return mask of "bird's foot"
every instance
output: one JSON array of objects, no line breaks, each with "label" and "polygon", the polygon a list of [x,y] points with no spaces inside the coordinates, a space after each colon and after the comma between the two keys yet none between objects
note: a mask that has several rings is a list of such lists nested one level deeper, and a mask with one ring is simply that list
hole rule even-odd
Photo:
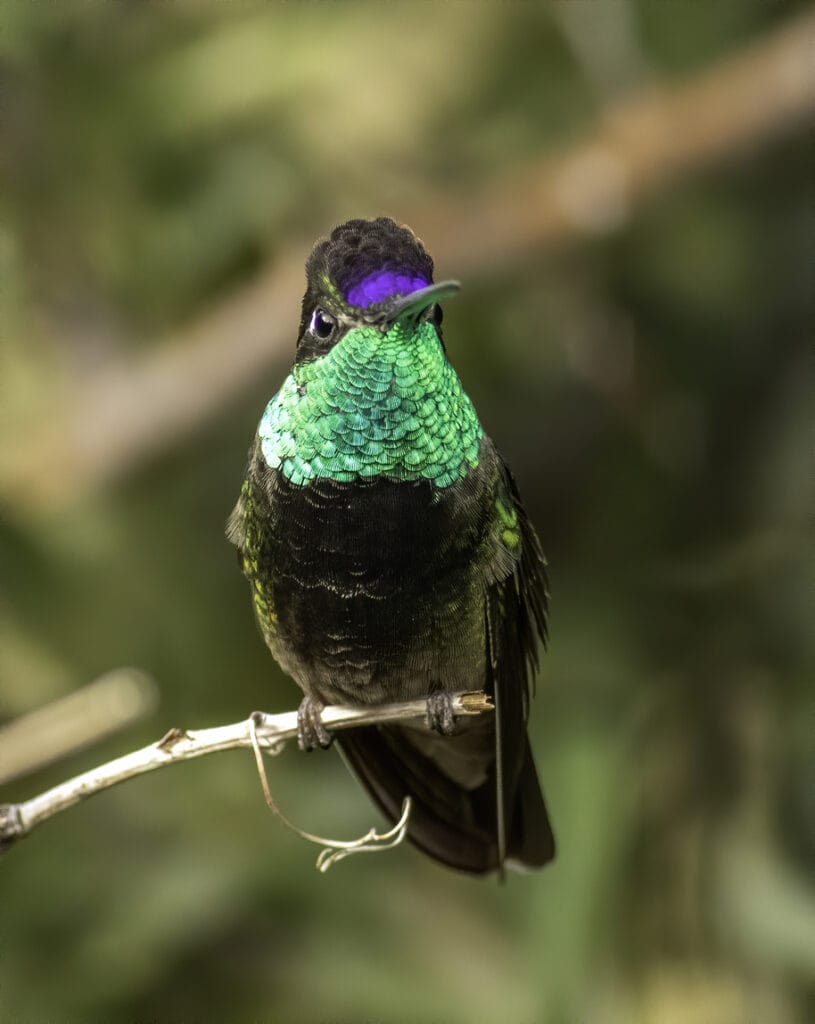
[{"label": "bird's foot", "polygon": [[321,716],[324,706],[322,702],[311,696],[305,696],[298,707],[297,716],[297,741],[299,749],[303,751],[311,751],[317,748],[327,749],[333,741],[333,736],[322,723]]},{"label": "bird's foot", "polygon": [[450,693],[440,689],[429,696],[426,703],[425,722],[428,728],[444,736],[452,735],[456,730],[456,718],[453,711],[452,697]]}]

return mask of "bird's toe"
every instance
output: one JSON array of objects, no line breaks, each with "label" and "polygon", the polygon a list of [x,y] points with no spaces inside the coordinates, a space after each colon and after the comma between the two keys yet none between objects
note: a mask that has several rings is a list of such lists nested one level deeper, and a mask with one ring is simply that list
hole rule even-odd
[{"label": "bird's toe", "polygon": [[333,737],[323,723],[321,717],[324,706],[318,699],[310,696],[305,696],[299,705],[297,715],[297,740],[299,749],[303,751],[311,751],[317,748],[326,749],[332,744]]},{"label": "bird's toe", "polygon": [[448,691],[440,690],[430,695],[427,699],[425,717],[425,721],[428,728],[445,736],[453,734],[456,729],[456,719],[453,710],[452,696]]}]

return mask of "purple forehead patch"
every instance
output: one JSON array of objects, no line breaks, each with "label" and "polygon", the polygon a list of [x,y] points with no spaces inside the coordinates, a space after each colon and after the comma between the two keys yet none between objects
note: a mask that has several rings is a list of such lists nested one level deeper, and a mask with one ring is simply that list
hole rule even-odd
[{"label": "purple forehead patch", "polygon": [[383,301],[396,295],[407,295],[419,290],[428,286],[429,282],[422,278],[392,271],[380,270],[370,274],[349,290],[346,296],[347,302],[353,306],[364,308]]}]

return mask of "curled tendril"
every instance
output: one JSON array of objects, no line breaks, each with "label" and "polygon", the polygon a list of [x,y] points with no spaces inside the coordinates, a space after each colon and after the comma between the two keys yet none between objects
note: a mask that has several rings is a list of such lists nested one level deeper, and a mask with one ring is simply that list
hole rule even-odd
[{"label": "curled tendril", "polygon": [[392,849],[401,844],[407,836],[407,828],[412,808],[411,798],[407,795],[403,800],[401,817],[388,832],[379,833],[373,828],[357,839],[348,841],[332,840],[309,833],[299,828],[286,818],[272,796],[268,782],[261,748],[257,736],[255,718],[251,717],[249,721],[249,729],[257,768],[266,804],[279,820],[289,829],[305,840],[316,844],[322,847],[316,862],[317,869],[322,873],[327,872],[330,867],[349,856],[360,853],[373,853]]}]

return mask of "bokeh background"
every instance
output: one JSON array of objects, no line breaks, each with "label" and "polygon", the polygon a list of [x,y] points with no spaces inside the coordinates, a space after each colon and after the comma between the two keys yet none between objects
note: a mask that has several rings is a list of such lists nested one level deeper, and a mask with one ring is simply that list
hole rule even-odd
[{"label": "bokeh background", "polygon": [[[347,216],[389,214],[412,225],[436,257],[437,274],[464,280],[462,296],[445,310],[448,351],[487,426],[514,469],[552,565],[551,645],[539,678],[531,732],[560,845],[557,863],[538,876],[512,877],[505,887],[444,872],[408,847],[314,872],[314,850],[281,828],[265,809],[250,754],[230,752],[132,781],[50,822],[0,860],[0,1017],[5,1021],[487,1021],[613,1024],[794,1024],[815,1019],[815,768],[812,713],[811,438],[813,291],[813,16],[805,3],[598,1],[376,5],[215,3],[6,3],[2,6],[3,229],[0,233],[0,722],[20,721],[117,666],[134,665],[157,680],[128,729],[45,768],[53,736],[27,739],[41,767],[0,787],[0,800],[18,800],[177,726],[207,726],[295,706],[300,696],[263,648],[223,524],[239,488],[248,442],[293,353],[303,262],[313,239]],[[291,749],[269,765],[273,790],[286,812],[305,829],[349,839],[379,822],[334,753],[305,757]],[[89,698],[82,722],[114,715]]]}]

